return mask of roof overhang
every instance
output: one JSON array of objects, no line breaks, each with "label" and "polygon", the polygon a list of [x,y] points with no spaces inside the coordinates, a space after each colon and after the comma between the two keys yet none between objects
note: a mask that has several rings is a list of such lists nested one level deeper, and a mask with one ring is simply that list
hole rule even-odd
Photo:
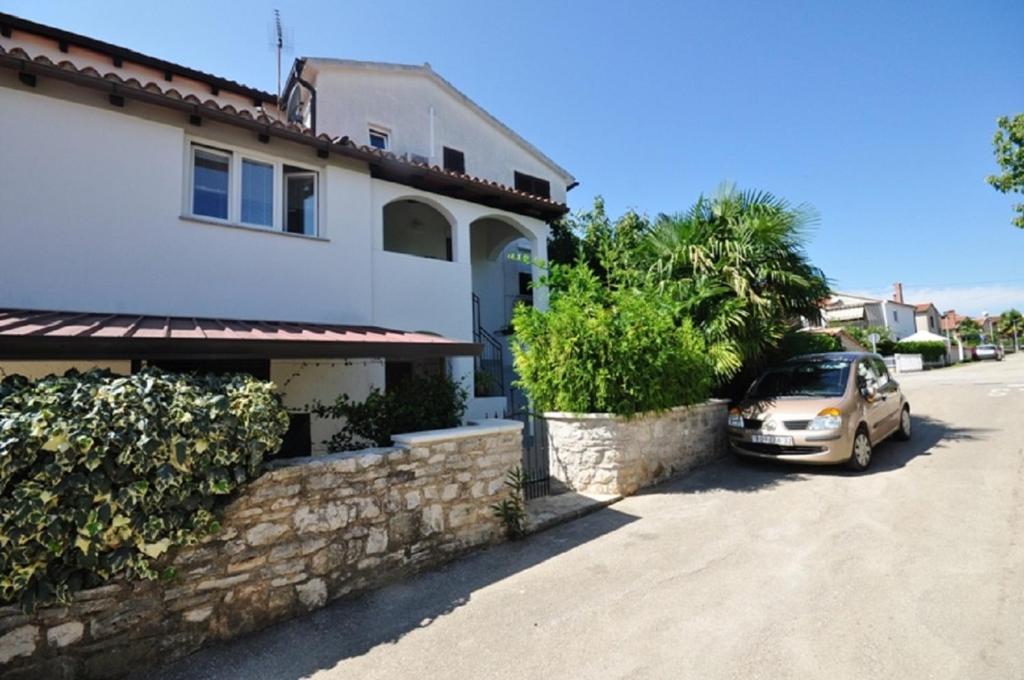
[{"label": "roof overhang", "polygon": [[123,314],[109,314],[54,311],[0,309],[0,360],[109,359],[309,359],[354,358],[411,359],[480,355],[482,345],[441,337],[427,333],[402,331],[368,326]]},{"label": "roof overhang", "polygon": [[143,83],[133,78],[123,79],[115,72],[101,73],[90,67],[79,68],[69,61],[56,63],[44,56],[33,57],[20,48],[5,49],[0,45],[0,66],[15,70],[24,76],[50,78],[106,93],[119,101],[127,99],[176,110],[198,121],[205,119],[249,130],[266,139],[275,138],[311,147],[320,158],[327,158],[332,155],[367,162],[372,176],[457,198],[471,201],[547,221],[557,220],[568,212],[568,206],[549,199],[525,193],[489,180],[448,171],[436,166],[410,161],[389,152],[355,144],[348,136],[334,137],[268,116],[264,113],[257,116],[229,105],[221,105],[214,99],[202,100],[193,95],[183,96],[172,87],[166,89],[153,82]]}]

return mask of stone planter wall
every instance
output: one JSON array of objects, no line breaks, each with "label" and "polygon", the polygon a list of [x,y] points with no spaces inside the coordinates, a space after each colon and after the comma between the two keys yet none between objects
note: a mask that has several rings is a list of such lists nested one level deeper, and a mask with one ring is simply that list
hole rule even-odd
[{"label": "stone planter wall", "polygon": [[644,487],[657,483],[725,453],[727,449],[726,423],[727,417],[727,401],[712,400],[703,404],[677,408],[661,413],[643,414],[629,419],[609,414],[591,414],[547,413],[549,453],[552,475],[575,491],[600,494],[629,495]]},{"label": "stone planter wall", "polygon": [[394,447],[282,461],[252,484],[225,509],[222,530],[216,537],[167,557],[179,574],[173,582],[119,582],[78,594],[70,607],[51,607],[26,616],[17,607],[0,608],[0,678],[88,678],[115,677],[182,657],[212,639],[228,639],[321,606],[333,598],[365,590],[428,566],[440,564],[472,548],[501,540],[504,530],[488,506],[506,497],[505,476],[521,459],[521,422],[492,421],[473,426],[396,436]]}]

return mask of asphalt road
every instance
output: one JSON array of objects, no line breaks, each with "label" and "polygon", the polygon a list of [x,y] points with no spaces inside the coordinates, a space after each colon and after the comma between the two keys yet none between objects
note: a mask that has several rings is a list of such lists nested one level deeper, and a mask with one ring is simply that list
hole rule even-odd
[{"label": "asphalt road", "polygon": [[868,473],[724,461],[521,543],[505,545],[359,599],[338,602],[314,614],[196,654],[157,675],[162,678],[388,679],[482,678],[650,678],[1013,679],[1024,676],[1024,354],[1000,363],[984,363],[907,376],[902,380],[914,412],[913,440],[882,444]]}]

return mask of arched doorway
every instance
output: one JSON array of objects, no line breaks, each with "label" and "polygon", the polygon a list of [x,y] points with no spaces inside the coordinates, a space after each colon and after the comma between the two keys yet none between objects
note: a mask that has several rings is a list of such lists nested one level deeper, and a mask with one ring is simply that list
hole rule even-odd
[{"label": "arched doorway", "polygon": [[533,304],[533,268],[526,259],[533,254],[533,233],[505,219],[496,217],[483,217],[470,223],[470,245],[474,340],[484,346],[483,355],[477,359],[474,372],[474,398],[505,398],[503,406],[507,414],[525,405],[525,398],[513,385],[515,378],[510,347],[512,313],[517,304]]}]

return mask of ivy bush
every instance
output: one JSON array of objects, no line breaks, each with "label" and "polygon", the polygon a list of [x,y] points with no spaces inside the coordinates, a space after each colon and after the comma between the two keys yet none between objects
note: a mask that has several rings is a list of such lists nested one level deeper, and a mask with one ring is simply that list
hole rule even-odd
[{"label": "ivy bush", "polygon": [[394,434],[455,427],[460,424],[468,395],[464,388],[445,374],[437,375],[415,375],[405,379],[385,391],[374,388],[363,402],[355,402],[346,394],[342,394],[331,404],[315,403],[310,410],[322,418],[346,419],[341,429],[326,442],[330,451],[356,450],[370,446],[390,446]]},{"label": "ivy bush", "polygon": [[584,263],[568,268],[554,267],[559,284],[553,287],[549,308],[545,313],[525,304],[516,307],[513,322],[516,334],[512,346],[519,385],[529,394],[535,408],[543,411],[608,412],[626,416],[699,402],[707,399],[714,381],[712,356],[688,319],[680,318],[678,305],[657,287],[641,285],[609,287]]},{"label": "ivy bush", "polygon": [[55,601],[67,602],[75,591],[100,584],[116,576],[152,579],[158,576],[154,562],[172,546],[188,544],[219,528],[214,513],[216,501],[259,473],[264,456],[277,450],[289,421],[272,384],[246,376],[175,375],[149,368],[127,377],[100,370],[47,377],[33,382],[19,375],[0,381],[0,601],[18,601],[26,610]]},{"label": "ivy bush", "polygon": [[924,360],[928,362],[938,362],[943,360],[947,355],[947,350],[944,342],[932,341],[918,341],[914,342],[897,342],[894,349],[895,353],[908,354],[921,354]]}]

